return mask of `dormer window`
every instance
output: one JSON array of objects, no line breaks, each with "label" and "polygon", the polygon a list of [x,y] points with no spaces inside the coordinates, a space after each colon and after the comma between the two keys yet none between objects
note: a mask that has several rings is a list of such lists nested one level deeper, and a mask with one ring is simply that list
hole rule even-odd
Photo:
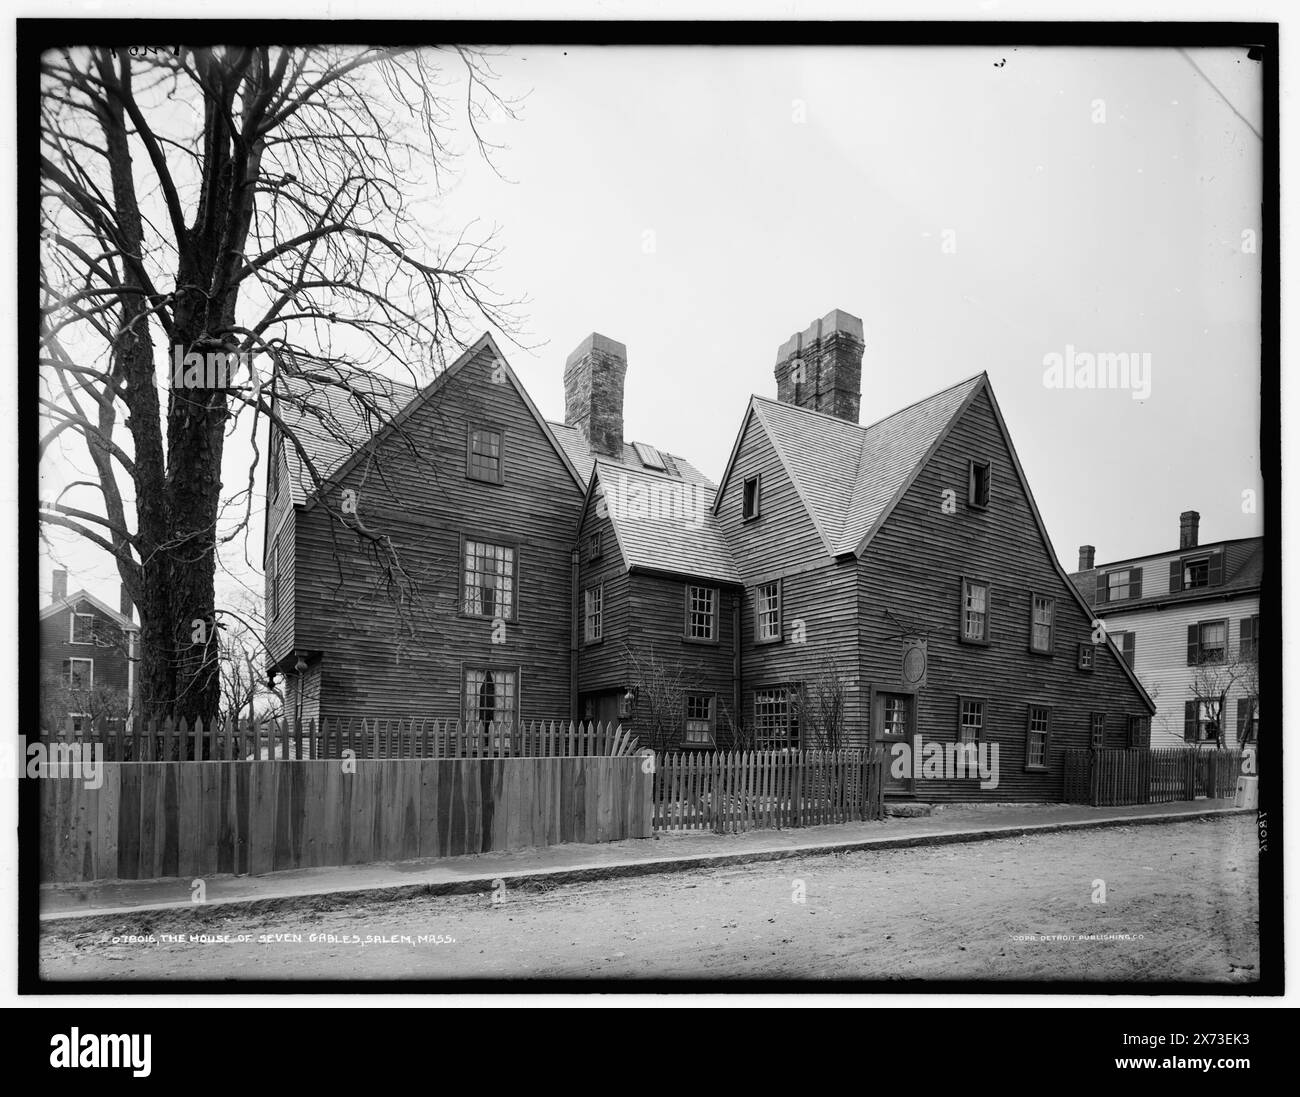
[{"label": "dormer window", "polygon": [[987,461],[972,460],[969,464],[968,489],[968,504],[972,507],[978,509],[987,509],[990,501],[991,483],[991,464]]},{"label": "dormer window", "polygon": [[742,519],[747,521],[759,518],[761,511],[761,475],[744,478],[743,486]]},{"label": "dormer window", "polygon": [[1185,590],[1201,588],[1209,586],[1209,561],[1207,557],[1191,560],[1183,560],[1183,586]]}]

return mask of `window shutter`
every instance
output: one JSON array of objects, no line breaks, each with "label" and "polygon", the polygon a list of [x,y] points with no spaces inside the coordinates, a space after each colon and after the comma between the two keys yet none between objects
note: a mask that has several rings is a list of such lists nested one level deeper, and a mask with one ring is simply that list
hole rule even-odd
[{"label": "window shutter", "polygon": [[1208,569],[1207,586],[1213,586],[1222,585],[1224,579],[1223,552],[1216,552],[1209,557]]},{"label": "window shutter", "polygon": [[1130,599],[1135,600],[1141,598],[1142,594],[1142,582],[1143,568],[1130,569]]},{"label": "window shutter", "polygon": [[1239,624],[1239,653],[1245,654],[1255,639],[1254,630],[1254,619],[1250,617],[1242,618]]},{"label": "window shutter", "polygon": [[1171,560],[1169,567],[1169,592],[1174,593],[1181,592],[1183,588],[1181,564],[1181,560]]},{"label": "window shutter", "polygon": [[1129,666],[1133,668],[1135,657],[1135,633],[1129,632],[1123,636],[1123,648],[1122,653]]},{"label": "window shutter", "polygon": [[1194,742],[1197,740],[1197,701],[1187,701],[1185,704],[1185,722],[1184,735],[1185,741]]},{"label": "window shutter", "polygon": [[1248,699],[1244,698],[1237,698],[1237,717],[1236,728],[1237,744],[1241,743],[1245,730],[1246,718],[1248,707]]},{"label": "window shutter", "polygon": [[1107,579],[1105,574],[1099,572],[1096,577],[1096,590],[1094,604],[1105,604],[1108,599],[1108,592]]},{"label": "window shutter", "polygon": [[1196,623],[1188,626],[1187,641],[1187,664],[1193,666],[1198,665],[1200,661],[1199,627]]}]

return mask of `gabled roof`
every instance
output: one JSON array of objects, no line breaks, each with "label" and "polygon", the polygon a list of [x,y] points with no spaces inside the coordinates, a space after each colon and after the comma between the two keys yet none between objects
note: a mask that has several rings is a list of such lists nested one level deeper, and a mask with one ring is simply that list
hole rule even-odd
[{"label": "gabled roof", "polygon": [[[554,421],[548,421],[548,425],[576,468],[585,483],[590,482],[596,460],[612,464],[616,468],[621,466],[609,457],[592,453],[579,427]],[[644,470],[701,485],[713,489],[715,485],[697,469],[682,457],[659,450],[659,455],[665,459],[665,469],[661,474],[645,465],[637,448],[637,442],[624,442],[621,467],[637,470]]]},{"label": "gabled roof", "polygon": [[63,599],[57,600],[41,610],[39,616],[42,621],[61,612],[74,608],[83,601],[91,604],[98,613],[114,622],[120,628],[125,631],[139,631],[139,625],[82,588]]},{"label": "gabled roof", "polygon": [[[949,428],[988,378],[981,373],[865,427],[827,414],[753,395],[750,408],[765,430],[830,555],[860,554]],[[722,481],[725,485],[739,447],[739,439]]]},{"label": "gabled roof", "polygon": [[597,505],[609,516],[627,569],[702,578],[719,582],[739,584],[741,579],[713,508],[716,489],[709,485],[600,459],[596,462],[585,506]]}]

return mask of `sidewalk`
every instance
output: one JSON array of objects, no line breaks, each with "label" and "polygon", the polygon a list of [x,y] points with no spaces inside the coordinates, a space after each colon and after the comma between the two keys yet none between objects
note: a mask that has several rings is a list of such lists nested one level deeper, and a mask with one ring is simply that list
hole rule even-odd
[{"label": "sidewalk", "polygon": [[[552,885],[843,852],[977,841],[1100,827],[1167,823],[1254,813],[1252,809],[1236,809],[1231,799],[1106,808],[1071,805],[965,805],[936,808],[933,816],[721,835],[705,832],[672,832],[653,838],[594,845],[568,845],[439,859],[280,871],[257,876],[206,876],[206,906],[286,908],[298,901],[324,896],[395,900],[420,896],[477,893],[491,890],[496,879],[514,885],[540,880]],[[199,909],[192,901],[189,878],[41,886],[41,921],[122,915],[155,910]]]}]

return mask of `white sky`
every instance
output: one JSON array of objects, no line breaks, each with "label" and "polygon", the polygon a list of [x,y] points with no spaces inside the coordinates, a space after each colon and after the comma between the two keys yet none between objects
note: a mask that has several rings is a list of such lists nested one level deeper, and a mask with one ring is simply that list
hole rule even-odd
[{"label": "white sky", "polygon": [[[1242,253],[1242,232],[1258,231],[1262,157],[1259,67],[1240,51],[1188,51],[1216,89],[1177,50],[921,48],[609,48],[517,48],[496,60],[504,95],[527,95],[519,121],[493,125],[504,180],[468,156],[460,182],[429,209],[429,225],[456,226],[477,218],[500,227],[499,291],[530,298],[527,327],[537,352],[503,348],[545,416],[563,419],[562,368],[568,352],[593,329],[627,344],[626,435],[683,455],[718,480],[751,392],[773,395],[777,345],[833,307],[857,314],[865,324],[862,422],[867,423],[980,370],[988,370],[1056,550],[1070,569],[1082,541],[1097,545],[1099,562],[1175,545],[1179,511],[1199,510],[1203,542],[1260,534],[1263,512],[1242,513],[1242,490],[1258,488],[1260,255]],[[1042,385],[1045,354],[1079,351],[1150,353],[1152,394],[1141,402],[1125,391],[1051,390]],[[58,557],[72,579],[116,605],[117,572],[102,553],[61,539]],[[260,523],[251,535],[250,556],[260,559]],[[233,446],[228,485],[241,479]],[[948,230],[955,232],[956,252],[941,250]],[[42,567],[44,601],[53,562]]]}]

